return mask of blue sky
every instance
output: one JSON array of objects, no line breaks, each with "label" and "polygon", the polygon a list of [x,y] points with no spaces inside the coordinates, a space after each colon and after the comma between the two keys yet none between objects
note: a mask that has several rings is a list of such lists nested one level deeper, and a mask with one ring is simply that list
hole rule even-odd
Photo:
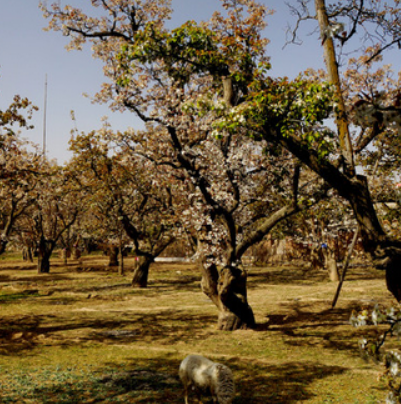
[{"label": "blue sky", "polygon": [[[82,51],[66,51],[64,47],[68,41],[59,33],[43,31],[46,21],[38,8],[38,0],[0,0],[1,11],[0,18],[0,110],[11,104],[13,95],[18,94],[28,97],[41,110],[35,114],[33,122],[36,128],[22,135],[37,144],[42,144],[43,122],[44,86],[46,73],[48,78],[47,124],[47,149],[49,158],[56,158],[61,165],[72,156],[67,150],[70,132],[74,125],[69,111],[74,110],[78,130],[88,132],[101,126],[101,118],[106,115],[115,129],[122,130],[130,126],[136,128],[140,123],[131,113],[113,113],[104,105],[93,104],[82,93],[92,95],[99,89],[103,79],[101,63],[91,57],[89,45]],[[265,0],[268,7],[277,11],[267,20],[269,25],[265,34],[271,41],[268,48],[273,67],[272,76],[293,76],[308,67],[320,67],[324,64],[317,34],[308,36],[308,31],[304,31],[304,46],[289,45],[283,49],[286,38],[286,28],[291,19],[287,6],[280,0]],[[220,5],[220,0],[172,0],[174,11],[172,23],[179,24],[189,19],[201,20],[209,18]],[[79,0],[78,4],[85,1],[90,0]],[[69,3],[63,0],[62,4]]]}]

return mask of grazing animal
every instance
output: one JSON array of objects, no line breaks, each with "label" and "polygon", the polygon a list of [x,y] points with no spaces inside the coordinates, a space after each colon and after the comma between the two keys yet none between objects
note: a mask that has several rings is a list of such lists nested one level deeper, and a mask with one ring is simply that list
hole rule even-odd
[{"label": "grazing animal", "polygon": [[232,371],[226,366],[212,361],[200,355],[189,355],[181,362],[179,369],[179,376],[184,386],[185,400],[185,404],[188,404],[188,393],[189,387],[193,389],[200,395],[211,395],[213,399],[213,403],[224,404],[231,404],[233,400],[235,392],[235,388]]}]

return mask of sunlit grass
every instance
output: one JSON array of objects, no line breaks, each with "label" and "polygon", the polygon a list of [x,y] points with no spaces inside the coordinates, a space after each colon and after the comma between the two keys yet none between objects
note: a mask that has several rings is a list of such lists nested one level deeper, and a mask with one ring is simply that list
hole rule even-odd
[{"label": "sunlit grass", "polygon": [[249,279],[249,300],[254,310],[258,325],[257,329],[223,332],[216,330],[217,310],[199,289],[200,276],[194,266],[182,264],[154,265],[151,269],[148,289],[131,289],[130,282],[132,274],[129,265],[125,276],[119,276],[116,269],[106,268],[107,258],[97,256],[84,259],[79,268],[73,263],[65,268],[57,260],[49,275],[37,275],[34,269],[0,267],[0,403],[172,403],[183,403],[183,391],[177,376],[178,363],[189,353],[199,353],[232,367],[238,390],[233,404],[291,403],[318,404],[324,403],[375,404],[382,402],[386,394],[385,386],[376,379],[382,367],[363,362],[357,354],[356,343],[364,331],[351,328],[348,322],[350,310],[389,299],[383,282],[376,273],[366,269],[354,269],[345,285],[337,309],[330,310],[335,285],[327,281],[324,272],[306,272],[299,268],[252,268]]}]

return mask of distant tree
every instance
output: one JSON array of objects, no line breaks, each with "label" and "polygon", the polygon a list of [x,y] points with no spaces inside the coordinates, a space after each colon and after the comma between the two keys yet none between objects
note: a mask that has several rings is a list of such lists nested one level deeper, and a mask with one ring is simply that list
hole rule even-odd
[{"label": "distant tree", "polygon": [[26,151],[26,143],[14,137],[9,137],[3,140],[2,147],[0,151],[0,158],[3,162],[0,183],[0,227],[1,231],[0,250],[0,254],[4,252],[19,218],[35,203],[36,195],[36,190],[42,174],[42,163],[43,159],[35,153]]},{"label": "distant tree", "polygon": [[15,126],[22,128],[31,129],[34,127],[28,123],[32,116],[32,115],[38,108],[31,103],[27,98],[23,98],[18,95],[14,97],[13,101],[4,111],[0,109],[0,133],[2,137],[2,141],[4,141],[6,137],[15,138],[18,134],[18,130],[16,133]]},{"label": "distant tree", "polygon": [[26,141],[21,140],[15,126],[30,129],[29,120],[36,109],[27,99],[16,96],[10,106],[4,111],[0,110],[0,230],[1,234],[0,239],[0,255],[4,252],[9,241],[10,236],[17,220],[34,201],[33,192],[37,184],[37,177],[40,175],[42,158],[38,153],[28,151],[28,146],[34,147]]},{"label": "distant tree", "polygon": [[113,239],[117,240],[123,230],[133,245],[133,252],[138,258],[138,264],[133,277],[132,284],[136,287],[146,287],[148,282],[149,266],[176,238],[181,231],[181,217],[176,211],[180,208],[177,191],[172,181],[168,181],[162,170],[133,150],[121,148],[117,143],[119,138],[128,135],[114,134],[108,127],[104,130],[86,135],[82,134],[72,139],[72,148],[74,155],[72,162],[79,174],[77,180],[82,188],[88,193],[88,201],[92,214],[100,218],[97,224],[108,230],[108,240]]},{"label": "distant tree", "polygon": [[50,270],[50,258],[59,241],[61,236],[65,232],[73,225],[77,218],[80,211],[80,199],[76,190],[72,188],[72,183],[68,177],[68,171],[64,168],[48,163],[43,163],[41,171],[47,174],[42,174],[35,188],[35,197],[34,202],[25,213],[23,219],[23,224],[20,225],[33,241],[35,245],[38,257],[38,262],[37,267],[38,273],[48,273]]}]

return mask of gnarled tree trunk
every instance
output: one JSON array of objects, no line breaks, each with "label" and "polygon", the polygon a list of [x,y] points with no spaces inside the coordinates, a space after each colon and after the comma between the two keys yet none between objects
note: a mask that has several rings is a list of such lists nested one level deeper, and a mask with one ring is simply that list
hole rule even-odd
[{"label": "gnarled tree trunk", "polygon": [[215,264],[209,264],[201,259],[198,264],[202,274],[201,286],[203,291],[212,301],[218,309],[218,329],[230,331],[240,329],[255,328],[255,320],[253,312],[247,301],[247,272],[233,266],[226,266],[219,270]]},{"label": "gnarled tree trunk", "polygon": [[388,290],[393,294],[397,301],[401,302],[401,242],[390,238],[385,233],[377,217],[371,198],[368,187],[366,178],[363,176],[358,176],[353,182],[355,187],[351,189],[348,199],[352,206],[361,232],[361,236],[364,249],[372,257],[373,263],[377,269],[386,270],[386,281]]},{"label": "gnarled tree trunk", "polygon": [[0,255],[4,253],[6,249],[8,242],[8,240],[6,239],[1,239],[0,242]]},{"label": "gnarled tree trunk", "polygon": [[119,265],[118,258],[118,247],[113,245],[110,245],[108,249],[109,257],[109,261],[108,266],[111,267],[117,266]]},{"label": "gnarled tree trunk", "polygon": [[49,273],[50,271],[50,258],[51,254],[45,253],[41,254],[39,251],[38,258],[38,264],[37,269],[38,273]]},{"label": "gnarled tree trunk", "polygon": [[133,287],[138,288],[146,288],[148,285],[149,268],[152,262],[154,262],[154,257],[150,256],[140,256],[136,258],[138,258],[132,281],[131,283]]},{"label": "gnarled tree trunk", "polygon": [[51,257],[54,246],[52,242],[47,240],[46,240],[42,237],[39,242],[38,249],[38,257],[37,270],[38,274],[43,273],[49,273],[50,271],[50,257]]}]

